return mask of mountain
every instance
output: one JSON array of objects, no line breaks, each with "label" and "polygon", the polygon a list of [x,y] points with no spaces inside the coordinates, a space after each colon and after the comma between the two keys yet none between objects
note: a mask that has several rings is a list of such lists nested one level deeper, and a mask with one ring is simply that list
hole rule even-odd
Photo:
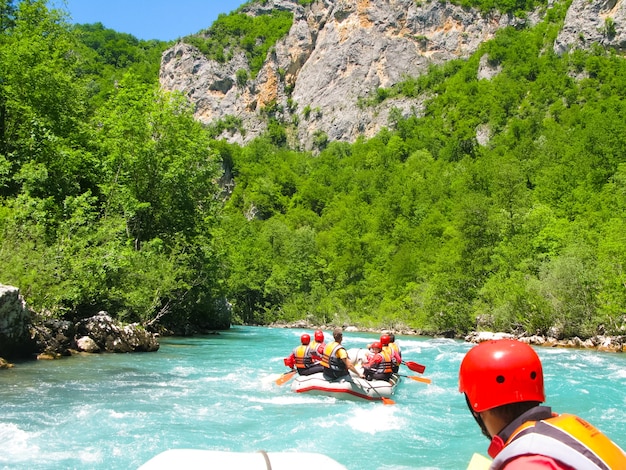
[{"label": "mountain", "polygon": [[[270,48],[257,74],[245,49],[231,48],[222,60],[207,57],[187,37],[163,53],[160,74],[161,86],[166,90],[182,91],[194,105],[196,118],[205,124],[216,125],[218,134],[231,142],[245,144],[266,131],[272,119],[290,126],[289,143],[294,148],[309,150],[326,141],[354,141],[360,136],[371,137],[388,125],[391,111],[407,116],[421,116],[427,96],[383,100],[375,105],[370,103],[380,89],[388,88],[409,77],[424,74],[430,66],[469,57],[500,30],[507,27],[521,28],[534,26],[543,19],[554,2],[521,16],[510,13],[488,12],[440,1],[391,0],[318,0],[311,3],[300,0],[265,0],[244,5],[238,12],[256,19],[274,12],[290,12],[294,19],[287,33]],[[593,43],[621,51],[626,50],[626,7],[621,0],[574,0],[570,6],[560,33],[553,48],[559,55],[574,48],[589,48]],[[499,70],[484,59],[478,72],[480,78],[489,78]],[[216,33],[210,29],[204,33],[204,39],[210,42]]]}]

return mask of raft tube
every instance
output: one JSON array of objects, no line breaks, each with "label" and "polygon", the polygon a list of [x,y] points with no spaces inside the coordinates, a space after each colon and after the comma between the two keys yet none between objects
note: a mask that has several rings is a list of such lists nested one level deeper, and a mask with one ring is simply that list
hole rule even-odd
[{"label": "raft tube", "polygon": [[224,468],[254,470],[291,470],[300,466],[305,462],[309,465],[326,470],[347,470],[345,466],[322,454],[301,452],[267,452],[263,451],[244,453],[191,449],[171,449],[158,454],[141,466],[138,470],[169,470],[179,468],[187,470],[196,470],[214,468]]},{"label": "raft tube", "polygon": [[396,374],[392,375],[390,381],[378,380],[369,381],[351,375],[347,375],[340,378],[329,381],[324,378],[323,373],[317,373],[307,376],[296,376],[291,385],[291,390],[297,393],[307,393],[313,395],[319,395],[332,396],[337,398],[358,401],[362,400],[373,401],[382,401],[383,398],[390,398],[394,393],[396,387],[400,381],[400,377]]}]

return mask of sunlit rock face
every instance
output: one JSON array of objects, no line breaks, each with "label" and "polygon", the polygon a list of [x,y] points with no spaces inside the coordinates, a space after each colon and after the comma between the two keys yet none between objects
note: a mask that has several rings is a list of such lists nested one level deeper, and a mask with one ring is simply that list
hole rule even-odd
[{"label": "sunlit rock face", "polygon": [[241,130],[227,129],[222,136],[231,142],[246,143],[268,129],[263,110],[272,105],[278,119],[296,126],[290,142],[296,148],[311,149],[322,132],[332,141],[353,141],[360,136],[370,137],[389,124],[391,110],[396,116],[421,115],[424,97],[414,99],[386,100],[376,105],[363,105],[363,100],[376,97],[377,88],[387,88],[409,77],[425,73],[430,65],[470,56],[485,41],[491,39],[498,30],[506,26],[537,23],[539,16],[535,14],[524,20],[497,13],[489,15],[441,2],[417,2],[413,0],[318,0],[304,8],[295,0],[267,0],[264,5],[254,4],[244,7],[247,14],[258,15],[273,8],[293,11],[294,21],[289,33],[270,50],[258,75],[242,84],[237,81],[237,71],[246,70],[251,75],[247,57],[242,53],[236,53],[224,64],[209,60],[195,47],[180,42],[163,54],[160,81],[163,89],[182,91],[194,105],[197,119],[209,125],[229,116],[242,120]]}]

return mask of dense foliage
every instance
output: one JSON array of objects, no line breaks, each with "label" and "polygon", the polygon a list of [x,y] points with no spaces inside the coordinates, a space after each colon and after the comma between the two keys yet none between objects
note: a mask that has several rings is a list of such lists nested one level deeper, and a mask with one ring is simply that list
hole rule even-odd
[{"label": "dense foliage", "polygon": [[[316,322],[353,322],[382,327],[412,326],[430,331],[463,333],[479,325],[492,329],[588,336],[600,332],[621,333],[626,325],[626,197],[626,63],[621,56],[599,49],[556,56],[551,49],[566,8],[559,5],[534,29],[505,29],[467,61],[455,61],[432,69],[429,74],[375,93],[375,102],[390,96],[430,96],[425,117],[403,119],[395,112],[389,130],[368,141],[349,144],[332,143],[316,158],[272,145],[263,138],[242,149],[229,149],[237,184],[223,222],[230,245],[228,291],[235,312],[245,321],[293,320],[306,317]],[[481,56],[498,72],[491,80],[477,78]]]},{"label": "dense foliage", "polygon": [[99,26],[70,28],[60,11],[47,9],[45,0],[24,0],[15,5],[11,1],[1,0],[4,27],[0,36],[0,68],[3,72],[0,92],[0,282],[19,286],[32,307],[71,317],[90,315],[104,308],[121,319],[148,324],[160,319],[163,323],[182,328],[190,323],[228,325],[228,313],[222,308],[217,251],[211,236],[217,212],[218,168],[206,131],[195,121],[189,105],[180,96],[163,94],[158,88],[154,61],[164,44],[138,42],[134,37],[114,33]]},{"label": "dense foliage", "polygon": [[[207,129],[194,121],[191,108],[181,96],[160,92],[156,74],[164,43],[140,41],[97,25],[68,26],[61,12],[47,9],[43,0],[0,0],[0,253],[0,283],[18,285],[32,306],[58,315],[83,316],[104,308],[120,318],[151,324],[159,321],[182,331],[189,325],[221,326],[233,322],[264,323],[305,318],[317,323],[352,323],[375,327],[414,327],[430,332],[462,333],[476,327],[544,333],[552,328],[564,335],[622,332],[626,324],[626,66],[623,57],[600,48],[557,56],[551,49],[567,7],[556,4],[533,29],[505,29],[466,61],[453,61],[388,89],[377,90],[362,105],[395,97],[427,97],[425,116],[406,118],[394,111],[388,128],[372,139],[351,144],[325,141],[319,156],[288,149],[284,125],[275,120],[267,134],[244,147],[211,140],[217,126],[236,127],[242,122],[227,120]],[[207,51],[232,53],[242,45],[256,71],[264,58],[288,16],[264,16],[265,23],[237,13],[221,17],[210,30]],[[489,66],[494,72],[492,79],[479,79],[479,68]],[[233,175],[223,194],[216,179]],[[237,80],[247,81],[247,73],[238,73]]]},{"label": "dense foliage", "polygon": [[135,79],[144,83],[156,84],[158,80],[161,55],[168,46],[167,42],[154,40],[147,41],[139,40],[130,34],[122,33],[106,28],[100,23],[93,24],[78,24],[73,26],[73,30],[80,44],[87,46],[81,49],[84,59],[77,73],[83,78],[88,80],[87,85],[90,96],[90,103],[95,107],[100,106],[113,92],[116,82],[122,79],[123,75],[128,72],[132,73]]}]

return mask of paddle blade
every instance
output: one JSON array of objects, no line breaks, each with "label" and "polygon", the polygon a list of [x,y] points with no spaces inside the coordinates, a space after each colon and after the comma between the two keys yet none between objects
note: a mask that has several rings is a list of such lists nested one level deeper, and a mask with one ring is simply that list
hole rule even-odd
[{"label": "paddle blade", "polygon": [[296,370],[294,370],[285,373],[278,378],[275,382],[276,384],[280,386],[287,382],[296,374]]},{"label": "paddle blade", "polygon": [[422,373],[425,371],[425,366],[415,362],[411,361],[408,361],[404,362],[403,360],[403,364],[405,365],[411,370],[415,372]]},{"label": "paddle blade", "polygon": [[393,405],[397,403],[393,400],[389,398],[381,397],[384,405]]},{"label": "paddle blade", "polygon": [[432,382],[431,379],[425,377],[413,376],[406,376],[409,378],[415,381],[421,382],[429,384]]}]

